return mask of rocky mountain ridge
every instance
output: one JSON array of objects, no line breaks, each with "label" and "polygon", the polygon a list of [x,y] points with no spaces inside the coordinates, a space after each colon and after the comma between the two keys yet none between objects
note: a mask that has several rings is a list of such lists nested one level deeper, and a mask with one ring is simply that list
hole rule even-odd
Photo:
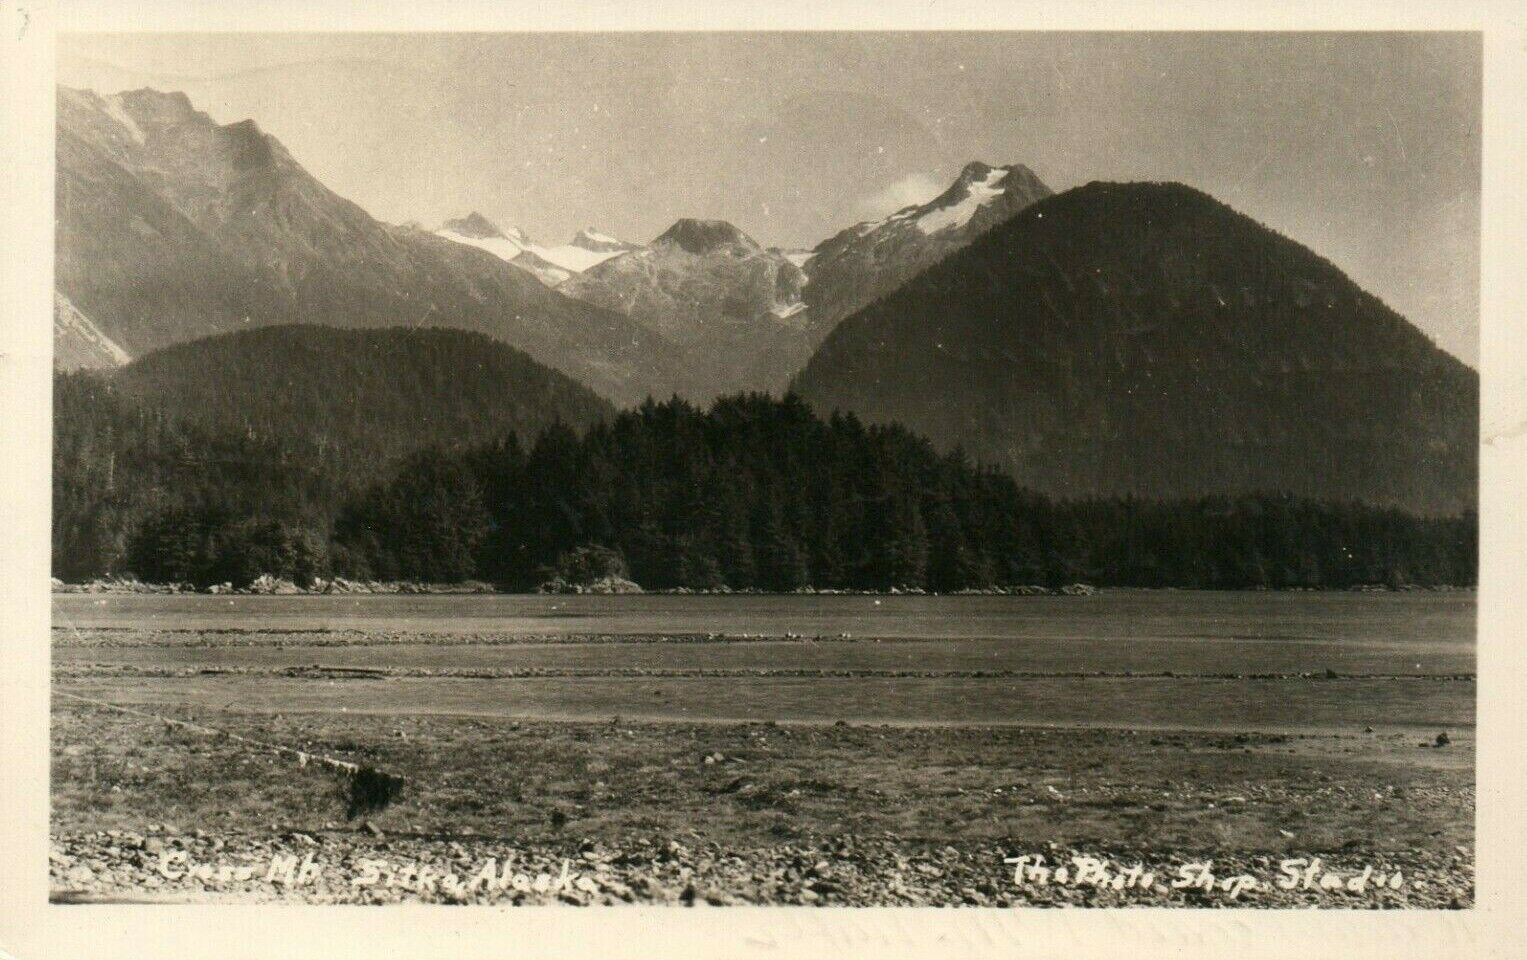
[{"label": "rocky mountain ridge", "polygon": [[63,87],[59,92],[57,288],[123,349],[135,355],[182,341],[247,327],[305,322],[337,327],[446,326],[485,332],[576,378],[618,403],[633,403],[650,394],[666,395],[684,380],[674,347],[626,317],[562,296],[503,259],[415,228],[382,224],[311,177],[278,142],[249,121],[219,126],[181,95],[142,89],[109,97]]},{"label": "rocky mountain ridge", "polygon": [[608,259],[560,285],[559,292],[629,317],[682,349],[686,369],[692,374],[690,397],[702,401],[741,390],[777,390],[785,378],[777,371],[757,371],[749,360],[766,352],[777,338],[797,339],[804,328],[798,315],[805,309],[801,294],[807,280],[801,269],[778,251],[766,250],[737,227],[722,220],[679,219],[648,246]]}]

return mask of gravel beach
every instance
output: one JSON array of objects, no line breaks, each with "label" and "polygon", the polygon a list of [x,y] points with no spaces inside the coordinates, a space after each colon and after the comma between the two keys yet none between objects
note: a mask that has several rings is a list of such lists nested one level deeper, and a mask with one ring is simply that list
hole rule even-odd
[{"label": "gravel beach", "polygon": [[[267,837],[113,831],[55,837],[49,864],[54,901],[287,901],[313,903],[663,904],[693,906],[741,904],[872,906],[1079,907],[1160,906],[1220,907],[1461,908],[1472,906],[1473,856],[1461,847],[1449,853],[1409,850],[1368,857],[1350,854],[1231,855],[1188,859],[1140,850],[1083,850],[1047,845],[1035,851],[997,844],[931,846],[895,836],[854,836],[752,849],[729,849],[693,836],[678,840],[635,839],[623,844],[519,844],[503,840],[293,832]],[[1029,863],[1064,867],[1041,881]]]}]

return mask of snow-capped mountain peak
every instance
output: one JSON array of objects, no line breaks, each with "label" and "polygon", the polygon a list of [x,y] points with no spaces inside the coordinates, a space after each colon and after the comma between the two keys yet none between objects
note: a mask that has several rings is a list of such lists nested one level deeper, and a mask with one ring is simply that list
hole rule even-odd
[{"label": "snow-capped mountain peak", "polygon": [[442,238],[482,249],[529,271],[549,286],[556,286],[574,274],[581,273],[600,262],[638,247],[590,230],[581,231],[570,244],[545,247],[533,241],[527,233],[516,227],[502,228],[477,212],[447,221],[434,233]]},{"label": "snow-capped mountain peak", "polygon": [[1011,170],[1007,167],[993,167],[977,162],[966,166],[957,180],[946,192],[926,206],[931,208],[917,217],[917,227],[927,234],[967,224],[979,209],[1002,196],[1004,184]]},{"label": "snow-capped mountain peak", "polygon": [[[507,234],[481,214],[474,211],[464,217],[448,220],[442,225],[441,230],[476,239],[508,238]],[[518,229],[511,232],[519,233]]]},{"label": "snow-capped mountain peak", "polygon": [[1017,164],[995,167],[979,161],[967,164],[944,192],[924,203],[907,206],[881,219],[858,223],[821,242],[801,267],[810,280],[803,292],[817,339],[806,343],[808,352],[843,318],[896,289],[925,268],[974,241],[979,236],[1052,192],[1025,166]]},{"label": "snow-capped mountain peak", "polygon": [[699,255],[725,250],[731,250],[738,253],[752,253],[760,250],[759,244],[734,225],[724,220],[681,218],[655,240],[654,245],[674,245],[692,254]]},{"label": "snow-capped mountain peak", "polygon": [[[963,228],[985,208],[1004,200],[1007,216],[1050,192],[1027,167],[1020,164],[994,167],[979,161],[973,161],[965,166],[951,186],[938,196],[926,203],[910,205],[880,219],[862,222],[848,229],[857,237],[867,237],[885,228],[914,223],[920,232],[929,235],[954,228]],[[841,239],[841,234],[826,243]]]},{"label": "snow-capped mountain peak", "polygon": [[474,212],[464,217],[446,221],[435,233],[442,238],[484,250],[506,261],[512,262],[532,246],[528,236],[518,229],[511,227],[507,232],[478,213]]}]

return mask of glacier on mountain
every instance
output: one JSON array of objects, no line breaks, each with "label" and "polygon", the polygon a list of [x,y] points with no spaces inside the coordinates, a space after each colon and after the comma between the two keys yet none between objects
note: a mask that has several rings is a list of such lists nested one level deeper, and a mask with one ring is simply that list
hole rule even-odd
[{"label": "glacier on mountain", "polygon": [[924,234],[930,234],[953,227],[963,227],[981,207],[1002,195],[1002,186],[1009,173],[1007,168],[997,167],[988,171],[983,179],[971,181],[968,185],[966,196],[953,205],[933,209],[919,218],[917,222],[918,227]]}]

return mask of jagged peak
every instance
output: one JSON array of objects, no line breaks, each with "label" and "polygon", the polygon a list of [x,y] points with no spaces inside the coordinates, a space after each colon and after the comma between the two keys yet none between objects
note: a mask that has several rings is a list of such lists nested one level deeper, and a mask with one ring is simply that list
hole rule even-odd
[{"label": "jagged peak", "polygon": [[1051,191],[1028,168],[1018,164],[994,167],[979,160],[967,164],[950,188],[928,203],[906,215],[916,214],[917,228],[928,234],[967,225],[982,207],[1009,196],[1016,197],[1018,202],[1026,204],[1050,195]]},{"label": "jagged peak", "polygon": [[474,211],[463,217],[448,220],[443,223],[441,229],[474,239],[507,238],[505,233],[498,226],[478,212]]},{"label": "jagged peak", "polygon": [[673,244],[693,254],[703,254],[727,248],[741,248],[747,250],[759,250],[759,246],[754,240],[728,221],[690,218],[681,218],[655,240],[654,244]]},{"label": "jagged peak", "polygon": [[266,135],[254,120],[246,119],[222,126],[217,129],[231,150],[235,164],[242,169],[265,168],[277,163],[279,157],[273,139]]},{"label": "jagged peak", "polygon": [[594,252],[610,252],[634,249],[636,245],[605,234],[593,228],[586,228],[579,231],[571,241],[571,245]]},{"label": "jagged peak", "polygon": [[1032,173],[1020,165],[1004,166],[992,166],[981,161],[972,161],[965,166],[950,187],[936,198],[924,205],[927,210],[956,204],[969,196],[973,187],[981,188],[987,193],[1006,189],[1013,173],[1020,170],[1032,177]]},{"label": "jagged peak", "polygon": [[957,178],[957,182],[969,183],[978,180],[985,180],[995,170],[1007,170],[1007,167],[995,167],[979,160],[973,160],[964,166]]},{"label": "jagged peak", "polygon": [[159,125],[175,124],[203,118],[210,123],[210,118],[196,110],[189,97],[183,91],[162,91],[148,87],[144,87],[119,93],[108,99],[114,99],[125,106],[138,122]]},{"label": "jagged peak", "polygon": [[187,113],[196,112],[189,97],[185,92],[177,90],[166,90],[162,91],[156,88],[145,86],[129,90],[121,91],[117,96],[130,99],[138,102],[154,102],[173,107]]},{"label": "jagged peak", "polygon": [[93,89],[81,87],[75,87],[59,84],[56,89],[56,95],[60,100],[69,101],[83,100],[93,102],[99,102],[105,98]]},{"label": "jagged peak", "polygon": [[991,165],[979,160],[973,160],[965,165],[956,179],[956,182],[968,183],[989,180],[993,172],[999,172],[1010,178],[1016,174],[1026,179],[1031,178],[1038,180],[1032,169],[1021,163],[1016,163],[997,165]]},{"label": "jagged peak", "polygon": [[915,222],[929,232],[951,225],[965,223],[977,209],[1006,194],[1014,195],[1025,205],[1053,193],[1027,166],[1020,164],[993,166],[978,159],[966,164],[948,188],[928,202],[908,205],[880,219],[863,221],[824,241],[815,248],[815,252],[869,235],[889,225],[904,226]]},{"label": "jagged peak", "polygon": [[204,114],[196,111],[187,95],[178,91],[165,92],[146,87],[104,95],[90,88],[77,88],[60,85],[56,90],[60,109],[82,110],[92,114],[104,115],[125,130],[132,139],[141,144],[152,131],[176,126],[189,122],[199,122],[211,125],[212,121]]}]

